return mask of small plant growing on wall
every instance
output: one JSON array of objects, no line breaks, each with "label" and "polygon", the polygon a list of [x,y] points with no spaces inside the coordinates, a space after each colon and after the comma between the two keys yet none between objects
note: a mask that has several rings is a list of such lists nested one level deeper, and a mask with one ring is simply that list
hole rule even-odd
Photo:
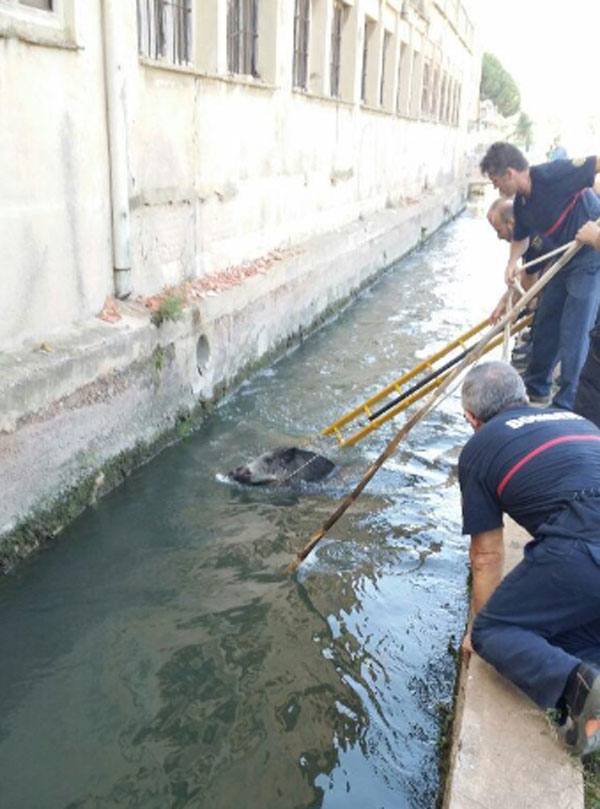
[{"label": "small plant growing on wall", "polygon": [[182,316],[184,303],[182,298],[176,295],[166,295],[160,302],[157,308],[151,313],[151,322],[157,327],[161,326],[166,321],[178,321]]}]

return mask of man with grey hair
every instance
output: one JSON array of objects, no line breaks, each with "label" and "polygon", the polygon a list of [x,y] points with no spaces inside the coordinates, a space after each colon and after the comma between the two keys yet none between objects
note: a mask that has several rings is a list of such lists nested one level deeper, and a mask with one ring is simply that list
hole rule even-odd
[{"label": "man with grey hair", "polygon": [[[564,716],[560,731],[568,748],[582,756],[600,749],[600,430],[581,416],[558,408],[532,408],[527,402],[524,385],[516,371],[504,362],[485,362],[472,369],[465,378],[461,395],[466,418],[476,431],[459,456],[459,475],[463,504],[463,533],[471,535],[472,617],[462,649],[476,652],[544,709],[558,708]],[[526,545],[523,560],[502,580],[503,542],[503,511],[531,533],[533,540]]]}]

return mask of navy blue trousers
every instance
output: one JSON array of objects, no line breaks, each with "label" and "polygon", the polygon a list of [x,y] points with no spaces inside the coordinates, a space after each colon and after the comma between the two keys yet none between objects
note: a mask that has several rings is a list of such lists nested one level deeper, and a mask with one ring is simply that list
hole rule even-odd
[{"label": "navy blue trousers", "polygon": [[531,356],[525,377],[525,382],[528,393],[538,396],[546,396],[550,393],[553,371],[560,360],[561,366],[559,389],[553,401],[556,406],[568,409],[573,409],[579,376],[587,355],[589,346],[589,332],[597,317],[600,300],[600,270],[597,266],[573,266],[559,272],[542,292],[535,321],[535,327],[533,331]]},{"label": "navy blue trousers", "polygon": [[475,618],[472,633],[472,644],[476,652],[544,709],[555,707],[563,692],[568,675],[583,659],[600,667],[600,543],[589,543],[579,540],[552,537],[526,545],[524,558],[505,578]]}]

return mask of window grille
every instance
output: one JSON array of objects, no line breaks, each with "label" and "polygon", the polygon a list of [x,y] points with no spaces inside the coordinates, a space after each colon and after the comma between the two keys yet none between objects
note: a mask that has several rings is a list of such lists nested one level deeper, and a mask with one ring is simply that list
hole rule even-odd
[{"label": "window grille", "polygon": [[192,54],[192,0],[137,0],[138,34],[138,50],[141,55],[154,59],[163,59],[173,64],[185,64],[191,62]]},{"label": "window grille", "polygon": [[439,107],[439,94],[440,72],[438,67],[435,67],[433,74],[433,87],[431,95],[431,101],[430,114],[433,119],[437,119],[438,115]]},{"label": "window grille", "polygon": [[19,0],[20,4],[39,9],[49,11],[53,11],[53,0]]},{"label": "window grille", "polygon": [[460,122],[460,114],[461,104],[462,88],[461,84],[457,83],[456,90],[456,98],[455,113],[454,122],[455,126],[458,126]]},{"label": "window grille", "polygon": [[444,71],[442,79],[440,97],[439,118],[441,122],[446,122],[446,109],[447,87],[447,75]]},{"label": "window grille", "polygon": [[310,25],[310,8],[311,4],[310,0],[296,0],[295,6],[294,27],[294,48],[293,71],[293,80],[294,86],[303,89],[307,89]]},{"label": "window grille", "polygon": [[428,115],[430,110],[430,63],[426,60],[423,66],[422,88],[421,105],[421,115]]},{"label": "window grille", "polygon": [[369,41],[374,24],[366,20],[364,28],[363,57],[362,63],[361,86],[361,100],[366,103],[367,99],[367,77],[368,69],[369,47]]},{"label": "window grille", "polygon": [[396,105],[396,109],[398,112],[402,112],[402,108],[403,90],[402,81],[405,71],[406,53],[407,45],[403,41],[400,45],[397,80]]},{"label": "window grille", "polygon": [[422,80],[419,73],[420,55],[419,51],[413,51],[410,78],[410,84],[408,106],[408,111],[410,115],[414,117],[418,116],[418,108],[421,85]]},{"label": "window grille", "polygon": [[330,92],[332,96],[339,97],[340,93],[341,47],[342,49],[342,31],[345,20],[346,10],[346,6],[338,0],[335,0],[334,4],[333,13],[331,39],[330,85]]},{"label": "window grille", "polygon": [[448,88],[446,104],[446,120],[448,124],[452,124],[452,111],[454,88],[454,80],[450,77],[448,83]]},{"label": "window grille", "polygon": [[258,20],[258,0],[228,0],[227,37],[228,71],[232,73],[258,77],[257,62]]},{"label": "window grille", "polygon": [[381,73],[380,77],[379,100],[380,107],[384,105],[384,98],[386,79],[386,67],[389,48],[392,36],[390,32],[385,31],[383,41],[381,61]]}]

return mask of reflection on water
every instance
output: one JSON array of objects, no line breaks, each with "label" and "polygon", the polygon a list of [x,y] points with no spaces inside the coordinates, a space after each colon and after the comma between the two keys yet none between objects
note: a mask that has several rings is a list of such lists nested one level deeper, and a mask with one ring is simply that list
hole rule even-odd
[{"label": "reflection on water", "polygon": [[281,571],[393,434],[391,425],[350,451],[328,450],[340,469],[322,485],[295,492],[227,486],[217,474],[277,445],[291,444],[320,427],[480,317],[490,306],[490,280],[475,262],[495,247],[481,222],[466,214],[392,271],[334,321],[276,365],[254,377],[226,401],[200,432],[163,454],[79,519],[56,544],[1,583],[0,765],[2,806],[12,809],[157,809],[191,807],[199,809],[393,809],[434,807],[438,785],[436,748],[441,710],[450,701],[455,673],[448,641],[457,642],[465,620],[466,548],[460,536],[458,495],[454,473],[456,454],[468,434],[455,399],[449,399],[416,430],[292,581]]}]

